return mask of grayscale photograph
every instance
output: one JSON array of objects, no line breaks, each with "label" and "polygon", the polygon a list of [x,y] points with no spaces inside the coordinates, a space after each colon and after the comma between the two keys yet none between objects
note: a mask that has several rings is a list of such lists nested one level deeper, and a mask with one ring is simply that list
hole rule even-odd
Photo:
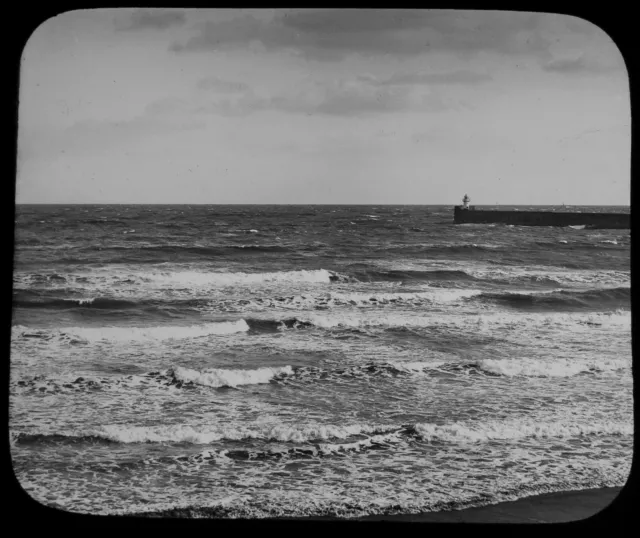
[{"label": "grayscale photograph", "polygon": [[111,9],[69,10],[41,23],[26,42],[20,63],[15,192],[15,230],[9,384],[9,444],[15,481],[32,501],[67,513],[129,517],[367,521],[552,523],[587,519],[616,501],[630,474],[634,441],[631,329],[630,217],[631,115],[629,77],[621,49],[603,29],[584,18],[548,12],[399,9]]}]

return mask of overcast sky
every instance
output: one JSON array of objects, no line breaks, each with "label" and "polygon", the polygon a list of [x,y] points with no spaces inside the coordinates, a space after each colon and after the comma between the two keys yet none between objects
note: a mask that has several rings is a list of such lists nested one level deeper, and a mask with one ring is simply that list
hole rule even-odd
[{"label": "overcast sky", "polygon": [[455,204],[466,191],[476,204],[629,204],[630,158],[630,110],[627,72],[619,49],[603,31],[587,21],[563,15],[504,12],[365,10],[151,10],[109,9],[68,12],[46,21],[33,34],[23,52],[20,89],[17,203],[164,203]]}]

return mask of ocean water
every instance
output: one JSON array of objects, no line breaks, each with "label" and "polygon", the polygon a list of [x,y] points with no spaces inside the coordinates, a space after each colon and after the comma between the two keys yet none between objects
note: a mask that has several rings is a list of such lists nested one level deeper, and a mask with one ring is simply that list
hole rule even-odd
[{"label": "ocean water", "polygon": [[208,514],[226,517],[393,514],[478,506],[544,492],[624,485],[630,470],[633,441],[630,297],[630,231],[453,224],[451,206],[104,206],[21,206],[17,207],[10,387],[10,437],[14,471],[22,487],[39,503],[77,513],[116,514],[203,508]]}]

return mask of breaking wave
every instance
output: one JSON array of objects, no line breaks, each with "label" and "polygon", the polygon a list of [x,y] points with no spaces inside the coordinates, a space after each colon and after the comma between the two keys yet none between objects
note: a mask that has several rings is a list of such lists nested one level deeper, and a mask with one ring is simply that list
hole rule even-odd
[{"label": "breaking wave", "polygon": [[591,374],[616,371],[630,367],[630,361],[623,359],[604,359],[600,360],[570,359],[560,359],[546,360],[522,358],[520,359],[482,359],[469,365],[485,373],[509,377],[568,377],[585,373]]},{"label": "breaking wave", "polygon": [[619,327],[630,327],[630,312],[622,309],[606,312],[574,313],[551,312],[522,314],[495,313],[440,316],[435,313],[428,315],[419,315],[408,313],[377,315],[373,312],[336,312],[327,314],[307,313],[289,317],[256,317],[231,321],[223,321],[187,326],[115,327],[72,327],[56,329],[38,329],[17,325],[12,327],[12,341],[33,339],[58,343],[76,344],[102,342],[145,342],[187,339],[218,335],[226,335],[243,332],[267,333],[303,329],[362,329],[395,330],[454,328],[462,330],[482,330],[490,328],[509,328],[602,326]]},{"label": "breaking wave", "polygon": [[558,290],[547,293],[481,293],[472,299],[487,303],[495,303],[514,308],[558,310],[564,308],[605,308],[629,306],[630,302],[630,288],[620,287],[614,288],[583,291],[571,290]]},{"label": "breaking wave", "polygon": [[[345,368],[337,368],[330,370],[312,367],[299,367],[294,369],[293,379],[306,381],[325,380],[334,380],[338,378],[390,377],[420,374],[428,375],[447,374],[451,375],[460,374],[466,375],[470,373],[493,376],[516,377],[570,377],[575,375],[608,373],[630,368],[630,361],[623,359],[604,359],[600,361],[580,359],[561,359],[547,360],[531,358],[522,358],[518,359],[483,359],[468,362],[449,361],[412,362],[406,363],[373,363]],[[291,377],[287,377],[282,380],[287,381]]]},{"label": "breaking wave", "polygon": [[559,270],[555,268],[499,267],[477,268],[457,268],[454,263],[452,268],[438,268],[431,269],[418,267],[410,268],[412,264],[405,268],[382,268],[365,264],[353,264],[347,267],[349,275],[360,281],[367,282],[385,281],[409,283],[413,281],[436,282],[444,281],[457,282],[473,282],[486,281],[498,284],[514,284],[518,283],[557,287],[559,285],[589,285],[615,287],[627,286],[630,281],[630,273],[622,271],[590,270]]},{"label": "breaking wave", "polygon": [[26,308],[65,309],[79,308],[101,310],[145,309],[182,308],[225,312],[234,311],[238,312],[278,308],[319,310],[345,306],[369,307],[395,305],[411,305],[415,306],[450,303],[467,299],[486,304],[498,304],[513,308],[546,310],[571,309],[597,309],[617,307],[628,307],[630,303],[630,288],[624,287],[598,289],[585,291],[579,290],[556,289],[543,292],[493,292],[467,288],[440,288],[434,287],[414,292],[328,292],[319,294],[281,295],[261,297],[250,296],[246,299],[214,300],[203,298],[173,298],[169,299],[105,297],[73,298],[50,297],[33,292],[17,294],[14,298],[14,305]]},{"label": "breaking wave", "polygon": [[251,439],[272,442],[298,443],[345,439],[361,435],[382,434],[399,430],[397,426],[372,425],[358,424],[347,426],[324,424],[289,424],[256,423],[245,426],[215,425],[205,425],[193,426],[180,424],[176,425],[141,426],[117,425],[102,426],[85,432],[74,431],[63,434],[47,431],[29,434],[22,432],[12,434],[13,442],[24,443],[36,442],[53,443],[103,442],[108,443],[127,443],[168,442],[198,444],[210,444],[221,440],[238,441]]},{"label": "breaking wave", "polygon": [[[198,304],[205,309],[234,311],[251,311],[277,308],[321,310],[345,306],[370,307],[396,305],[413,305],[413,306],[448,303],[480,294],[482,290],[466,289],[456,289],[432,288],[424,291],[391,293],[387,292],[329,292],[321,294],[306,294],[285,296],[263,297],[256,297],[249,299],[218,301],[202,301]],[[258,320],[254,320],[252,326],[259,324]]]},{"label": "breaking wave", "polygon": [[523,314],[495,313],[439,316],[435,313],[428,315],[419,315],[408,313],[403,313],[380,315],[368,314],[364,312],[338,312],[325,314],[309,313],[286,319],[246,319],[249,325],[256,323],[278,323],[277,330],[283,330],[289,328],[320,328],[324,329],[369,328],[387,329],[396,328],[406,329],[413,328],[423,328],[454,327],[460,329],[471,329],[492,326],[498,327],[565,326],[598,326],[602,325],[613,326],[630,326],[630,312],[618,309],[610,312],[590,313],[573,313],[551,312]]},{"label": "breaking wave", "polygon": [[579,375],[600,375],[631,368],[630,361],[625,359],[603,359],[599,360],[575,359],[558,359],[550,360],[531,358],[515,359],[482,359],[475,361],[443,361],[392,363],[387,362],[377,363],[372,362],[357,366],[327,368],[304,366],[294,367],[289,365],[246,369],[229,369],[217,368],[198,370],[178,366],[142,374],[113,377],[82,376],[70,374],[51,376],[40,375],[17,380],[10,385],[13,392],[20,393],[45,394],[60,394],[90,391],[168,389],[193,389],[200,386],[209,389],[271,383],[277,384],[328,382],[341,380],[347,382],[360,379],[423,375],[433,376],[448,375],[481,375],[493,377],[569,377]]},{"label": "breaking wave", "polygon": [[477,278],[512,284],[522,282],[543,285],[581,285],[615,287],[622,287],[630,283],[630,272],[622,271],[588,270],[564,271],[554,270],[547,268],[500,268],[496,267],[484,269],[470,269],[469,273]]},{"label": "breaking wave", "polygon": [[590,423],[583,424],[566,421],[559,421],[551,423],[541,423],[511,420],[509,421],[498,421],[475,424],[469,423],[456,423],[447,425],[427,424],[416,424],[415,431],[424,441],[433,441],[463,443],[470,443],[485,442],[495,440],[519,440],[525,438],[561,438],[604,435],[627,436],[633,434],[633,424],[622,422]]},{"label": "breaking wave", "polygon": [[[430,288],[423,291],[409,292],[332,292],[291,295],[277,295],[257,297],[255,293],[247,293],[246,298],[227,299],[223,298],[215,300],[204,297],[182,296],[166,298],[153,296],[147,297],[91,297],[83,298],[50,296],[50,290],[25,292],[18,292],[14,297],[14,305],[20,307],[58,310],[89,309],[98,311],[111,310],[115,311],[137,309],[141,311],[158,312],[166,312],[170,310],[192,310],[216,312],[243,312],[257,310],[276,309],[319,310],[347,306],[370,307],[394,305],[411,305],[415,306],[453,302],[481,294],[483,290],[466,289]],[[54,292],[75,294],[74,290],[59,289]],[[256,329],[260,324],[257,320],[253,325]]]},{"label": "breaking wave", "polygon": [[84,308],[103,309],[127,309],[139,307],[139,302],[120,298],[99,297],[79,298],[54,298],[39,296],[32,294],[17,294],[13,301],[14,305],[24,308],[66,309],[78,307]]},{"label": "breaking wave", "polygon": [[152,341],[195,338],[213,335],[224,335],[248,331],[249,327],[244,319],[235,321],[207,323],[199,325],[185,326],[130,327],[73,327],[54,330],[32,329],[22,326],[13,326],[12,331],[12,338],[17,339],[33,338],[71,343],[79,343],[109,341],[119,342]]},{"label": "breaking wave", "polygon": [[44,286],[48,288],[66,288],[77,287],[89,289],[110,289],[114,286],[137,285],[147,289],[159,286],[163,288],[187,288],[220,287],[235,285],[258,285],[274,283],[327,283],[354,280],[337,272],[323,269],[253,273],[233,272],[195,271],[190,270],[176,271],[127,270],[120,268],[102,268],[91,272],[70,274],[64,277],[54,274],[38,273],[14,274],[14,285],[16,290],[25,291],[34,285]]},{"label": "breaking wave", "polygon": [[366,269],[362,270],[354,270],[353,276],[362,281],[439,281],[473,281],[478,279],[474,276],[462,270],[391,270]]},{"label": "breaking wave", "polygon": [[251,370],[241,370],[209,369],[201,371],[180,367],[173,368],[173,374],[178,383],[194,383],[200,385],[216,388],[223,387],[234,387],[241,385],[267,383],[276,376],[289,375],[294,373],[290,365],[282,367],[268,367]]},{"label": "breaking wave", "polygon": [[[307,443],[308,447],[275,447],[264,450],[254,448],[234,450],[226,449],[216,451],[217,455],[221,455],[235,459],[260,459],[268,457],[328,455],[346,451],[357,451],[376,445],[397,443],[412,437],[431,443],[470,444],[499,440],[504,441],[532,438],[552,438],[557,439],[598,436],[633,436],[633,424],[625,422],[581,423],[561,420],[545,423],[511,419],[507,421],[497,421],[473,423],[461,422],[446,424],[422,423],[403,425],[388,424],[384,425],[358,424],[344,426],[320,424],[253,424],[245,426],[202,425],[194,426],[180,424],[151,426],[108,425],[84,431],[73,431],[65,433],[47,430],[30,433],[24,432],[11,432],[11,441],[16,444],[43,443],[173,443],[210,444],[222,441],[258,440],[266,442],[295,443]],[[332,443],[320,443],[323,441],[335,441]]]},{"label": "breaking wave", "polygon": [[97,390],[141,389],[154,388],[192,388],[198,386],[213,388],[234,387],[245,385],[268,383],[272,380],[294,374],[293,368],[289,365],[280,367],[266,367],[255,369],[223,369],[219,368],[207,369],[200,371],[178,366],[163,370],[153,371],[138,375],[129,375],[117,377],[109,377],[81,376],[70,374],[51,376],[39,375],[29,378],[17,380],[12,387],[18,393],[33,392],[31,393],[59,394]]}]

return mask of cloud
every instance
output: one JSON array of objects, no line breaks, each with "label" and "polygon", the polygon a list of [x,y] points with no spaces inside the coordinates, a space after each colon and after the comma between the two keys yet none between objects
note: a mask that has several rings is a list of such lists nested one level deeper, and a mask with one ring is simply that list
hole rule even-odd
[{"label": "cloud", "polygon": [[195,105],[192,112],[198,115],[207,114],[216,114],[226,116],[245,116],[253,113],[270,109],[269,100],[257,95],[249,90],[245,92],[231,95],[226,95],[223,97],[214,97],[205,102]]},{"label": "cloud", "polygon": [[28,132],[22,133],[22,150],[32,157],[39,158],[47,155],[54,156],[66,153],[92,153],[101,154],[110,149],[119,148],[124,152],[137,140],[166,136],[166,134],[205,128],[206,124],[203,119],[193,114],[193,107],[188,101],[176,98],[166,98],[151,103],[138,115],[126,121],[81,120],[65,129],[51,133],[50,131],[39,133]]},{"label": "cloud", "polygon": [[247,14],[226,21],[209,21],[201,25],[198,34],[181,43],[175,43],[169,48],[178,53],[245,48],[252,42],[260,42],[266,51],[289,50],[306,58],[319,61],[338,61],[353,53],[366,56],[379,55],[410,56],[428,52],[445,52],[468,55],[484,52],[531,55],[550,60],[549,48],[560,33],[584,34],[586,30],[574,22],[568,27],[565,22],[569,17],[551,14],[507,12],[439,10],[384,10],[327,9],[323,10],[278,10],[270,21]]},{"label": "cloud", "polygon": [[463,70],[456,71],[441,73],[412,73],[396,74],[386,80],[380,82],[381,85],[416,84],[433,85],[444,84],[453,84],[470,85],[482,83],[493,79],[489,74]]},{"label": "cloud", "polygon": [[242,48],[248,45],[252,40],[256,40],[274,45],[279,41],[277,34],[278,26],[266,24],[250,15],[244,15],[228,21],[208,21],[201,25],[199,34],[190,38],[185,44],[173,43],[169,49],[175,52],[191,52],[205,50],[221,50],[238,47]]},{"label": "cloud", "polygon": [[598,73],[607,73],[616,70],[618,66],[612,63],[608,64],[597,60],[593,57],[588,57],[582,54],[577,57],[571,58],[559,58],[551,60],[542,66],[543,70],[549,72],[565,74]]},{"label": "cloud", "polygon": [[127,24],[119,29],[123,31],[131,30],[152,29],[164,30],[174,26],[178,26],[183,25],[186,21],[184,12],[172,10],[171,11],[161,10],[136,10],[131,16]]},{"label": "cloud", "polygon": [[[383,85],[373,77],[348,77],[325,82],[308,81],[295,89],[272,95],[259,95],[249,88],[230,94],[211,96],[207,103],[197,109],[198,113],[216,113],[228,115],[243,115],[255,112],[272,110],[296,114],[336,116],[350,117],[406,111],[437,111],[460,107],[458,103],[430,89],[417,86],[403,85]],[[216,84],[223,81],[216,80]]]},{"label": "cloud", "polygon": [[211,90],[218,93],[240,93],[248,91],[249,89],[248,85],[242,82],[224,80],[215,76],[200,79],[197,84],[197,88],[204,90]]},{"label": "cloud", "polygon": [[333,116],[359,116],[412,110],[416,111],[437,111],[451,108],[438,94],[420,89],[400,86],[381,86],[375,81],[365,81],[356,79],[343,79],[328,85],[320,85],[316,88],[308,88],[294,96],[271,103],[281,109],[293,111],[303,111],[309,114],[321,114]]}]

